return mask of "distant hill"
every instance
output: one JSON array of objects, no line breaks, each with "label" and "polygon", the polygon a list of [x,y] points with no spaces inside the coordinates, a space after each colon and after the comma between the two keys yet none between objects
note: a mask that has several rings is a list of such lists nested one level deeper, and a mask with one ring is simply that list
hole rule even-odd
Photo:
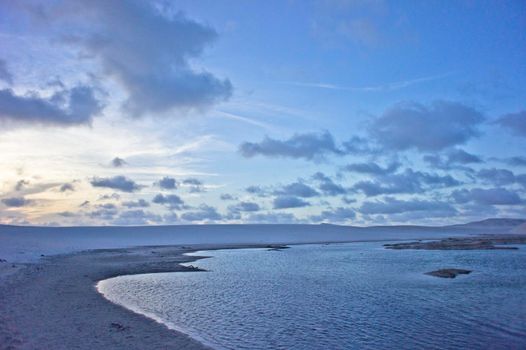
[{"label": "distant hill", "polygon": [[452,225],[449,227],[480,228],[488,227],[495,228],[508,228],[510,229],[526,223],[526,219],[506,218],[489,218],[484,220],[466,223],[467,224]]}]

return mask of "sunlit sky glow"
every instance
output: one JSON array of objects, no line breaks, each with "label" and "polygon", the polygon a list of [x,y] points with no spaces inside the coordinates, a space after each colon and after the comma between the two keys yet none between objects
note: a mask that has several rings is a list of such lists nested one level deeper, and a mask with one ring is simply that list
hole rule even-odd
[{"label": "sunlit sky glow", "polygon": [[355,0],[274,1],[119,1],[92,0],[58,1],[1,1],[0,7],[0,223],[44,225],[126,225],[223,223],[330,223],[360,225],[387,224],[446,224],[495,217],[526,217],[526,3],[522,1],[409,1]]}]

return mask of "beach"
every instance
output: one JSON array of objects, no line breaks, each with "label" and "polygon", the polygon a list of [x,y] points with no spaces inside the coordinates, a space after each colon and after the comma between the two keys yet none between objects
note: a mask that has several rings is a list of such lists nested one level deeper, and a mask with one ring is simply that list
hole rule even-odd
[{"label": "beach", "polygon": [[[162,272],[184,271],[189,269],[179,264],[194,261],[200,257],[182,255],[196,250],[228,248],[221,245],[199,245],[191,248],[182,246],[148,247],[121,249],[95,250],[43,258],[40,262],[21,264],[1,263],[0,304],[0,349],[7,349],[172,349],[208,349],[204,345],[182,333],[169,329],[164,325],[109,302],[97,291],[95,286],[98,281],[120,275]],[[228,246],[232,248],[245,246]]]},{"label": "beach", "polygon": [[[386,241],[422,238],[438,238],[495,232],[510,233],[517,225],[513,223],[504,225],[484,225],[480,228],[467,225],[459,227],[382,227],[360,228],[324,225],[320,226],[243,226],[187,228],[167,228],[157,233],[155,228],[117,228],[112,231],[102,227],[75,234],[75,228],[58,230],[39,228],[21,228],[9,227],[1,231],[0,238],[3,243],[0,270],[0,349],[204,349],[208,347],[183,333],[170,329],[158,322],[112,303],[97,291],[96,283],[115,276],[163,272],[196,271],[193,267],[179,265],[203,258],[184,254],[198,251],[239,248],[279,248],[275,244],[291,244],[332,242]],[[48,248],[51,237],[53,242],[67,242],[62,255]],[[273,234],[260,240],[265,231]],[[101,241],[99,237],[107,237],[112,241]],[[232,232],[239,232],[238,236],[227,236]],[[143,244],[149,241],[152,245]]]}]

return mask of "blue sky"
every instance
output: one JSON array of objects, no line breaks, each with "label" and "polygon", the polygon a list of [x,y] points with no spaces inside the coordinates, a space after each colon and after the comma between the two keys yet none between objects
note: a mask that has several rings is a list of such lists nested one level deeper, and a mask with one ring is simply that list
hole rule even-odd
[{"label": "blue sky", "polygon": [[521,1],[424,1],[339,0],[299,1],[28,1],[3,1],[0,10],[0,217],[1,223],[51,225],[125,225],[215,223],[331,223],[360,225],[383,224],[446,224],[492,217],[525,217],[526,192],[526,14],[526,5]]}]

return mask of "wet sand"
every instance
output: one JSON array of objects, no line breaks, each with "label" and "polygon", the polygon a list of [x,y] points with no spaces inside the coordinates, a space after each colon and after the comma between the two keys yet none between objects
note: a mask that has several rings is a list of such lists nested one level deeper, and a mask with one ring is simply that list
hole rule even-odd
[{"label": "wet sand", "polygon": [[109,302],[97,291],[95,286],[98,281],[116,276],[133,274],[195,270],[181,265],[202,258],[182,254],[195,251],[228,248],[267,247],[267,245],[234,246],[208,245],[197,245],[189,247],[180,246],[146,247],[119,249],[95,250],[43,258],[39,263],[24,264],[0,263],[0,349],[156,349],[208,349],[204,345],[182,333],[169,329],[164,325]]}]

